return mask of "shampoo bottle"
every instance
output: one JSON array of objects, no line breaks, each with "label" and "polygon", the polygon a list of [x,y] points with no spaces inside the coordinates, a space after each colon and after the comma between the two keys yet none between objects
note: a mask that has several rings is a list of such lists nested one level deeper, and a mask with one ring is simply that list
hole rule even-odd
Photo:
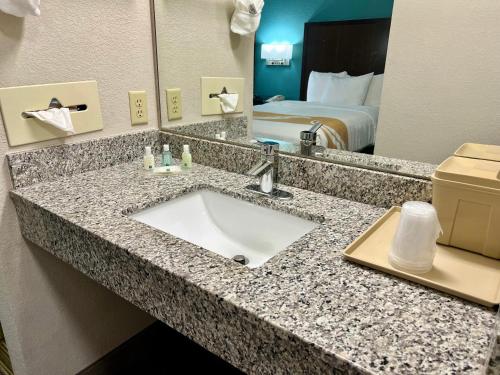
[{"label": "shampoo bottle", "polygon": [[185,145],[183,146],[182,161],[182,167],[185,169],[191,169],[192,167],[192,156],[190,152],[189,145]]},{"label": "shampoo bottle", "polygon": [[168,144],[167,144],[163,146],[162,161],[162,166],[168,166],[172,165],[172,155]]},{"label": "shampoo bottle", "polygon": [[150,146],[146,146],[148,147],[145,147],[144,164],[144,169],[149,171],[153,170],[155,164],[154,160],[154,156],[152,153],[151,147]]}]

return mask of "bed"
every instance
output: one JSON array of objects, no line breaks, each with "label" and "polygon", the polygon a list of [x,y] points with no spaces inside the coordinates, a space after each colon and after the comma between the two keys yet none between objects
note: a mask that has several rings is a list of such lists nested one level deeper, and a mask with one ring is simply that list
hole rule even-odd
[{"label": "bed", "polygon": [[298,144],[300,132],[311,128],[315,120],[325,125],[318,132],[318,139],[317,144],[324,147],[352,151],[359,151],[374,144],[376,128],[378,117],[378,107],[370,106],[332,106],[302,101],[280,101],[254,106],[253,131],[254,139],[278,140],[285,143]]},{"label": "bed", "polygon": [[294,145],[298,144],[301,131],[310,129],[317,121],[324,125],[318,133],[320,145],[329,148],[360,152],[369,152],[373,150],[378,119],[379,104],[361,102],[354,105],[321,102],[317,99],[311,100],[310,73],[331,74],[326,72],[345,72],[347,77],[354,78],[372,73],[376,76],[383,78],[390,27],[390,19],[357,20],[313,23],[306,23],[304,27],[304,46],[303,50],[300,101],[277,101],[255,106],[252,132],[255,139],[270,139]]}]

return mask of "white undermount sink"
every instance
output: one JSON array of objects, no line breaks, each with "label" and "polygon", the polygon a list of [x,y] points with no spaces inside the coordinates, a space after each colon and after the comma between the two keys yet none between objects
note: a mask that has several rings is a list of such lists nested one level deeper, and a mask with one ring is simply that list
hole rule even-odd
[{"label": "white undermount sink", "polygon": [[291,244],[318,226],[317,223],[288,214],[252,204],[248,202],[208,190],[199,190],[180,197],[130,215],[134,219],[218,254],[231,259],[236,256],[242,255],[248,259],[248,267],[255,268],[260,266]]}]

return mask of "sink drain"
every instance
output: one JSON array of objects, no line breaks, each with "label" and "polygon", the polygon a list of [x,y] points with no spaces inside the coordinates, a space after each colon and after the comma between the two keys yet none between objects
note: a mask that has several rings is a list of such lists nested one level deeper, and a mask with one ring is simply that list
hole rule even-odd
[{"label": "sink drain", "polygon": [[246,257],[242,255],[237,255],[233,257],[232,260],[243,265],[247,265],[249,263],[249,259]]}]

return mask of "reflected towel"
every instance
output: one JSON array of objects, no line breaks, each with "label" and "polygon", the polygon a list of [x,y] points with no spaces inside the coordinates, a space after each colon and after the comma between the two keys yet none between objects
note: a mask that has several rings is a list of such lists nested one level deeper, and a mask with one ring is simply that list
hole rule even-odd
[{"label": "reflected towel", "polygon": [[75,133],[69,109],[67,108],[54,108],[44,111],[38,111],[26,112],[26,114],[35,118],[43,122],[56,128],[67,132],[71,134]]},{"label": "reflected towel", "polygon": [[220,94],[219,97],[221,105],[222,112],[225,113],[231,113],[235,112],[238,105],[239,98],[239,94]]},{"label": "reflected towel", "polygon": [[28,15],[39,16],[40,14],[40,0],[0,0],[0,11],[19,17],[24,17]]},{"label": "reflected towel", "polygon": [[231,20],[231,32],[242,35],[248,35],[254,33],[258,28],[260,23],[262,10],[264,6],[264,0],[234,0],[235,6],[235,10]]}]

